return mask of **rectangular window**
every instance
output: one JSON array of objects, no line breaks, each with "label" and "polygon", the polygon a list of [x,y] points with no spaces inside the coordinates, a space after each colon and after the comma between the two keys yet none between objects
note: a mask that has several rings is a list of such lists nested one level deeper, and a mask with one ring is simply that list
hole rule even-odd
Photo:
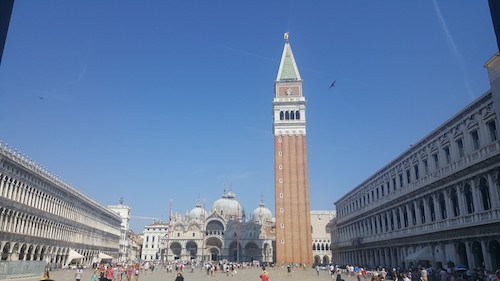
[{"label": "rectangular window", "polygon": [[458,153],[460,158],[464,157],[464,151],[463,140],[460,138],[461,139],[457,139],[456,141]]},{"label": "rectangular window", "polygon": [[396,190],[396,178],[392,178],[392,182],[393,190]]},{"label": "rectangular window", "polygon": [[384,190],[384,185],[382,185],[380,186],[381,190],[381,196],[384,196],[384,192],[385,188]]},{"label": "rectangular window", "polygon": [[419,178],[419,169],[418,164],[416,165],[414,165],[415,179],[418,180]]},{"label": "rectangular window", "polygon": [[498,137],[497,134],[496,123],[494,120],[487,123],[490,135],[490,139],[492,142],[496,141]]},{"label": "rectangular window", "polygon": [[434,160],[434,165],[436,170],[439,169],[439,158],[437,153],[433,154],[432,156]]},{"label": "rectangular window", "polygon": [[443,149],[445,154],[446,163],[449,164],[450,164],[451,160],[450,154],[450,150],[448,146]]},{"label": "rectangular window", "polygon": [[427,159],[424,159],[423,162],[424,167],[424,171],[427,176],[428,173],[428,163]]},{"label": "rectangular window", "polygon": [[403,185],[403,175],[401,174],[399,174],[399,187],[402,187]]},{"label": "rectangular window", "polygon": [[406,175],[407,183],[408,185],[411,181],[410,170],[408,170],[410,169],[406,170]]},{"label": "rectangular window", "polygon": [[474,150],[478,150],[479,148],[479,137],[478,132],[479,131],[475,130],[470,133],[472,141],[473,148]]}]

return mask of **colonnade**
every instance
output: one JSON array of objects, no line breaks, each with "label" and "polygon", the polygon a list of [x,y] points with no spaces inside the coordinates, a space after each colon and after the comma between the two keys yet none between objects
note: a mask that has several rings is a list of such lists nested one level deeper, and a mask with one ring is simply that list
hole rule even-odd
[{"label": "colonnade", "polygon": [[100,251],[116,256],[119,251],[119,243],[121,232],[121,217],[104,206],[98,203],[44,169],[9,149],[3,148],[0,143],[0,245],[1,261],[45,261],[51,264],[63,264],[68,255],[70,249],[76,250],[84,256],[83,260],[87,262],[97,256]]},{"label": "colonnade", "polygon": [[[468,179],[421,195],[408,202],[394,202],[393,207],[380,212],[373,212],[373,214],[339,229],[337,241],[350,241],[358,237],[363,238],[368,236],[381,235],[397,231],[402,232],[438,222],[440,228],[453,226],[458,224],[479,222],[485,219],[492,219],[499,218],[500,198],[499,170],[492,170]],[[479,217],[473,214],[482,214]]]},{"label": "colonnade", "polygon": [[476,239],[452,239],[445,241],[434,243],[419,243],[416,241],[413,245],[401,246],[375,247],[356,250],[342,251],[334,252],[334,261],[339,264],[352,264],[370,267],[401,268],[410,268],[419,264],[424,260],[408,259],[407,258],[418,251],[422,252],[422,257],[427,263],[423,266],[431,266],[436,269],[441,268],[446,268],[448,263],[451,262],[456,265],[464,265],[469,268],[473,269],[478,268],[485,268],[491,270],[500,267],[500,237],[496,236],[490,236]]}]

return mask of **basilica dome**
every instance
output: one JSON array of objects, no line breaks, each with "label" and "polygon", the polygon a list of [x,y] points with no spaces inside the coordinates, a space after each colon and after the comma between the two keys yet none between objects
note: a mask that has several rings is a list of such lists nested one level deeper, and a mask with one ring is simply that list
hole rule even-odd
[{"label": "basilica dome", "polygon": [[242,209],[239,202],[235,198],[235,194],[231,191],[228,192],[224,192],[221,198],[215,201],[212,206],[212,210],[216,212],[227,219],[242,218]]},{"label": "basilica dome", "polygon": [[261,201],[258,208],[255,209],[252,214],[252,220],[255,221],[263,222],[264,221],[271,221],[272,219],[272,215],[271,211],[267,208],[266,208],[264,203],[261,199]]},{"label": "basilica dome", "polygon": [[189,212],[189,216],[191,219],[202,220],[206,218],[207,217],[207,213],[202,207],[200,202],[198,201],[195,208],[194,208]]}]

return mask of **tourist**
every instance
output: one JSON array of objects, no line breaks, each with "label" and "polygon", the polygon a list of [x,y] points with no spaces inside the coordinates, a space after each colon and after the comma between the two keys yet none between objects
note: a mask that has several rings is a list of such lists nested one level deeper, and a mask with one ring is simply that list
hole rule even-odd
[{"label": "tourist", "polygon": [[184,278],[181,272],[178,272],[176,277],[175,281],[184,281]]},{"label": "tourist", "polygon": [[421,271],[420,272],[420,280],[423,281],[428,281],[427,277],[428,273],[426,269],[424,268],[426,267],[422,267]]},{"label": "tourist", "polygon": [[261,278],[261,281],[269,281],[269,275],[264,266],[262,269],[261,275],[260,273],[259,277]]},{"label": "tourist", "polygon": [[80,281],[83,275],[83,268],[79,266],[79,268],[78,266],[75,273],[75,277],[76,281]]},{"label": "tourist", "polygon": [[46,269],[43,274],[42,278],[39,280],[43,281],[41,280],[45,281],[49,281],[50,279],[49,271]]}]

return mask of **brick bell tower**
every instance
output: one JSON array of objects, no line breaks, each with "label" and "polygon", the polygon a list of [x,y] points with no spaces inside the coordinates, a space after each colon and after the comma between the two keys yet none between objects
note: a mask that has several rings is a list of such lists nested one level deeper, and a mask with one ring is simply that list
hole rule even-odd
[{"label": "brick bell tower", "polygon": [[306,101],[302,92],[302,81],[290,45],[287,32],[284,36],[285,43],[277,77],[275,83],[275,94],[273,104],[273,128],[275,152],[275,187],[276,241],[276,264],[299,262],[309,265],[313,262],[312,253],[312,246],[307,158],[306,147]]}]

